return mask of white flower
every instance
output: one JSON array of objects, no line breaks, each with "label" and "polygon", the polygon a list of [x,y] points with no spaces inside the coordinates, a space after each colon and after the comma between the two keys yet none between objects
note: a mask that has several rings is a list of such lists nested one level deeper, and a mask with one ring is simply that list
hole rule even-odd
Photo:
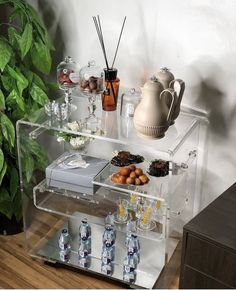
[{"label": "white flower", "polygon": [[66,140],[62,137],[58,137],[57,139],[57,143],[58,141],[60,143],[65,141]]},{"label": "white flower", "polygon": [[78,137],[74,138],[71,138],[70,141],[71,146],[75,149],[79,149],[85,145],[86,141],[87,140],[83,137]]},{"label": "white flower", "polygon": [[75,131],[79,131],[80,129],[80,125],[76,122],[78,121],[73,121],[75,122],[67,123],[67,126],[70,130]]}]

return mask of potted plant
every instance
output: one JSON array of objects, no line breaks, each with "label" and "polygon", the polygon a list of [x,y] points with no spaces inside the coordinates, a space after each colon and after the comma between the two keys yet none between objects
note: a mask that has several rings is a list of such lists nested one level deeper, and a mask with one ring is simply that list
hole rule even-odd
[{"label": "potted plant", "polygon": [[[0,27],[6,27],[4,35],[0,35],[0,234],[12,234],[22,230],[22,212],[21,193],[19,183],[18,163],[15,125],[17,120],[24,118],[29,119],[48,102],[47,86],[43,80],[43,76],[49,74],[51,67],[51,52],[52,48],[47,31],[42,21],[35,10],[25,0],[0,0],[0,10],[4,7],[10,12],[6,23],[0,20]],[[34,173],[40,166],[43,168],[45,162],[46,156],[39,146],[31,146],[29,156],[24,162],[25,175],[29,185]],[[33,160],[37,158],[37,163]]]}]

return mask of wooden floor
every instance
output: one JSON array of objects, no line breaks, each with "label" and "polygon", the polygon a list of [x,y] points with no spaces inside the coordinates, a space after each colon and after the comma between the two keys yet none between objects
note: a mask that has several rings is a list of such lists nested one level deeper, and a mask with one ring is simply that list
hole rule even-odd
[{"label": "wooden floor", "polygon": [[[127,288],[123,285],[109,280],[105,280],[97,276],[87,274],[81,271],[76,271],[69,269],[47,265],[43,261],[29,257],[26,253],[23,246],[23,234],[19,234],[14,236],[0,236],[0,288],[67,288],[87,289],[96,288],[123,289]],[[174,254],[162,273],[160,278],[154,288],[164,288],[169,289],[174,288],[178,288],[179,277],[180,259],[181,245],[179,244]]]}]

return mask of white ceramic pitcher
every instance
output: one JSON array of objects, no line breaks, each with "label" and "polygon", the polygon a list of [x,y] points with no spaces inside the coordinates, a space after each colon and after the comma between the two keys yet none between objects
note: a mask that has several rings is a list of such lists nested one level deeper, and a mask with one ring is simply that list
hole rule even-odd
[{"label": "white ceramic pitcher", "polygon": [[[141,89],[142,93],[142,99],[135,111],[134,116],[134,125],[138,133],[141,137],[148,138],[160,138],[164,137],[172,119],[172,116],[177,98],[175,91],[172,88],[164,89],[163,85],[158,80],[154,75],[152,78],[147,81]],[[171,97],[171,102],[170,107],[167,106],[166,96]]]}]

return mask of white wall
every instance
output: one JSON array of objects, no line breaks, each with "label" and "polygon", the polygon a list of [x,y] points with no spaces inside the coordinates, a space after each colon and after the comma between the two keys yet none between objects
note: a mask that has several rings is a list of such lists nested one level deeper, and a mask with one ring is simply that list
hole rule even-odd
[{"label": "white wall", "polygon": [[207,185],[204,193],[209,201],[222,192],[236,180],[236,155],[235,151],[236,139],[236,88],[235,84],[236,74],[236,0],[228,0],[122,0],[118,1],[104,0],[51,0],[46,2],[57,14],[52,26],[54,32],[59,20],[63,35],[63,39],[66,43],[66,53],[75,58],[81,65],[85,65],[89,59],[95,59],[99,65],[105,66],[92,18],[92,16],[99,14],[102,21],[104,37],[110,62],[113,56],[123,17],[127,16],[126,24],[117,59],[115,66],[118,68],[122,86],[129,87],[136,87],[142,84],[146,78],[155,73],[163,66],[170,67],[175,76],[184,79],[187,85],[183,102],[207,111],[210,119],[210,135],[208,147],[208,175],[205,181]]}]

